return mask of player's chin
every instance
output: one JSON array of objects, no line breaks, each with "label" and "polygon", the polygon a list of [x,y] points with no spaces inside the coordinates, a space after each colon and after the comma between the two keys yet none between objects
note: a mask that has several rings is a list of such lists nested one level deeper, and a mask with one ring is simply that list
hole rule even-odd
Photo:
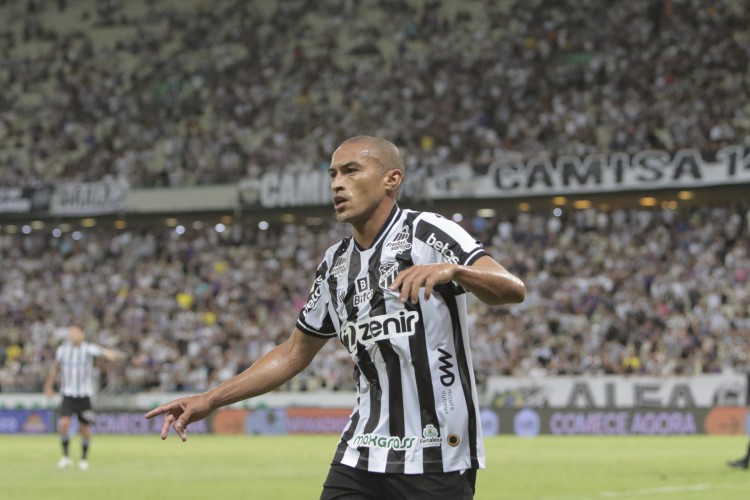
[{"label": "player's chin", "polygon": [[350,221],[352,217],[350,213],[345,210],[337,210],[336,213],[336,217],[339,222],[346,223]]}]

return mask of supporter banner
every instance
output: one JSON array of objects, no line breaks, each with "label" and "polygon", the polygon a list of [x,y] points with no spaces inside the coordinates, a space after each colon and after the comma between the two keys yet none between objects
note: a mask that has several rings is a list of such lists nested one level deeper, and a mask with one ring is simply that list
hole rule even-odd
[{"label": "supporter banner", "polygon": [[499,434],[512,434],[522,437],[533,437],[540,434],[561,435],[687,435],[702,434],[725,435],[741,435],[747,432],[745,420],[746,409],[739,407],[724,407],[711,409],[699,408],[627,409],[607,408],[599,410],[570,408],[557,410],[548,408],[539,409],[531,408],[508,410],[497,410],[496,416],[498,423],[497,430]]},{"label": "supporter banner", "polygon": [[48,211],[50,207],[50,200],[52,193],[51,187],[45,186],[44,187],[0,188],[0,213],[22,213]]},{"label": "supporter banner", "polygon": [[264,208],[306,206],[319,206],[333,203],[330,186],[331,180],[326,171],[292,172],[283,172],[273,171],[266,173],[258,179],[242,179],[238,185],[240,204],[245,207],[260,207]]},{"label": "supporter banner", "polygon": [[52,200],[51,212],[56,215],[92,215],[117,212],[124,209],[128,190],[126,182],[113,181],[106,182],[76,183],[57,184]]},{"label": "supporter banner", "polygon": [[739,145],[733,145],[712,153],[702,152],[696,149],[682,149],[673,154],[659,150],[647,150],[632,154],[628,153],[592,154],[584,157],[564,156],[549,158],[536,157],[526,161],[493,163],[481,173],[450,169],[446,173],[425,180],[424,194],[427,199],[443,199],[468,197],[477,198],[499,198],[538,195],[589,193],[662,188],[691,188],[734,183],[750,183],[750,151]]},{"label": "supporter banner", "polygon": [[[308,206],[332,206],[331,179],[327,171],[317,170],[303,172],[282,172],[274,171],[265,173],[258,179],[244,178],[238,184],[239,201],[241,206],[248,208],[270,208]],[[416,196],[422,191],[421,180],[407,176],[400,192],[400,200],[407,200]]]},{"label": "supporter banner", "polygon": [[287,426],[289,434],[341,434],[349,421],[352,410],[348,409],[314,408],[289,408],[287,411]]},{"label": "supporter banner", "polygon": [[211,431],[216,434],[246,434],[246,420],[249,412],[246,410],[226,409],[215,412],[210,424]]},{"label": "supporter banner", "polygon": [[717,406],[743,406],[747,404],[746,393],[747,378],[742,375],[717,375],[686,377],[627,377],[613,376],[591,377],[560,377],[535,379],[507,377],[491,377],[487,383],[488,403],[496,408],[544,407],[561,408],[705,408]]},{"label": "supporter banner", "polygon": [[[451,168],[440,174],[422,180],[419,175],[410,177],[407,172],[406,182],[401,194],[401,198],[448,199],[469,197],[474,198],[498,198],[543,195],[589,193],[666,188],[695,188],[734,183],[750,183],[750,152],[742,145],[733,145],[714,152],[702,152],[696,149],[682,149],[672,154],[662,150],[645,150],[630,154],[623,152],[582,156],[537,157],[524,161],[499,161],[487,166],[471,168]],[[331,203],[330,178],[326,171],[313,170],[302,172],[267,172],[258,179],[243,179],[238,185],[239,200],[242,207],[268,208],[327,205]]]},{"label": "supporter banner", "polygon": [[513,434],[523,437],[532,437],[540,434],[563,435],[688,435],[705,433],[704,422],[708,413],[706,409],[677,409],[672,408],[659,410],[615,409],[592,410],[572,409],[525,409],[518,411],[499,411],[500,424],[500,434]]},{"label": "supporter banner", "polygon": [[53,412],[50,410],[0,410],[0,434],[15,434],[19,433],[30,434],[40,434],[53,432]]},{"label": "supporter banner", "polygon": [[[94,416],[90,426],[94,434],[123,434],[127,435],[144,434],[159,434],[162,428],[164,416],[158,416],[147,420],[142,412],[112,411],[98,411],[94,410]],[[202,420],[189,425],[189,434],[205,434],[209,432],[208,424],[206,420]],[[70,434],[77,434],[79,425],[77,418],[71,418],[71,425]]]},{"label": "supporter banner", "polygon": [[286,410],[282,408],[274,408],[272,409],[260,409],[251,411],[247,416],[245,424],[247,434],[269,435],[283,435],[288,433],[286,413]]}]

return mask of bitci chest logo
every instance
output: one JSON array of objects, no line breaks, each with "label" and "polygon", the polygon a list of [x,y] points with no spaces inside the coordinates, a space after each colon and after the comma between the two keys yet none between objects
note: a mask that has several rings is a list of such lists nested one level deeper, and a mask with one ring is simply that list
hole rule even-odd
[{"label": "bitci chest logo", "polygon": [[358,307],[370,301],[373,296],[373,292],[370,288],[369,277],[365,276],[357,279],[356,282],[356,289],[357,293],[354,297],[353,306]]}]

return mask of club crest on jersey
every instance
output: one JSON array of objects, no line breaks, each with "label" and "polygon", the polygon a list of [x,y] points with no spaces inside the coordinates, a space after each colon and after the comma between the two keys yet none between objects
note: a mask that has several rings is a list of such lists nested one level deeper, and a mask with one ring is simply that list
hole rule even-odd
[{"label": "club crest on jersey", "polygon": [[338,256],[332,268],[331,273],[337,279],[343,275],[346,271],[348,266],[348,258],[346,254]]},{"label": "club crest on jersey", "polygon": [[387,261],[379,266],[379,272],[380,276],[378,284],[379,284],[380,288],[386,291],[390,291],[390,287],[391,287],[398,273],[399,264],[395,261]]},{"label": "club crest on jersey", "polygon": [[411,249],[410,236],[410,230],[409,226],[403,226],[401,230],[394,238],[394,239],[385,245],[387,249],[392,251],[397,254],[405,251]]},{"label": "club crest on jersey", "polygon": [[370,288],[369,277],[365,276],[356,280],[356,289],[357,293],[354,297],[353,304],[356,308],[370,301],[373,296],[373,292]]},{"label": "club crest on jersey", "polygon": [[375,316],[366,318],[357,322],[350,321],[344,324],[339,335],[340,341],[353,356],[356,352],[358,343],[368,347],[381,340],[412,336],[416,333],[416,327],[419,317],[419,312],[402,310],[395,313]]}]

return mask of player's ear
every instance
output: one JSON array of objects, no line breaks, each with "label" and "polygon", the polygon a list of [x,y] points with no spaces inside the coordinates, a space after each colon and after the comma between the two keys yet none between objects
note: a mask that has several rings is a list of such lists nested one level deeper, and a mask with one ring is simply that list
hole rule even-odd
[{"label": "player's ear", "polygon": [[387,191],[393,191],[397,192],[402,184],[404,172],[399,169],[391,169],[386,173],[385,182],[385,186]]}]

